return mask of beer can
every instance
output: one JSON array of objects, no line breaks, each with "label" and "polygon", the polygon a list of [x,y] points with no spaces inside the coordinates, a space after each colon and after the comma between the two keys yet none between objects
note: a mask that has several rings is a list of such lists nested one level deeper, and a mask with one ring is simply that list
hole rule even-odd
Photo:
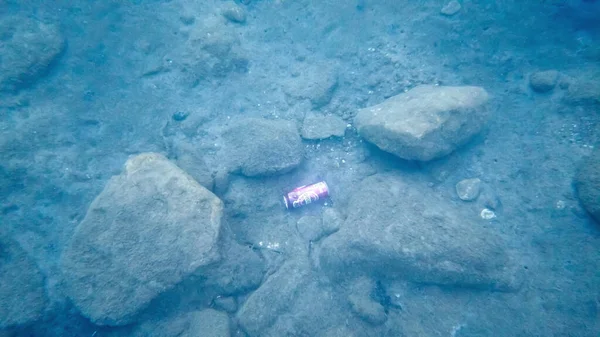
[{"label": "beer can", "polygon": [[323,181],[310,185],[306,185],[298,187],[288,193],[283,197],[285,205],[287,209],[291,209],[298,208],[328,197],[329,195],[329,190],[327,184]]}]

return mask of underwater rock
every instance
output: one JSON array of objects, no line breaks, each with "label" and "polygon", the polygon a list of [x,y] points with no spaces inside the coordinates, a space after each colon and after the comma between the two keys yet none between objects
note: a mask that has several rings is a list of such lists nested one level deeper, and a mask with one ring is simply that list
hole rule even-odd
[{"label": "underwater rock", "polygon": [[[313,336],[318,337],[335,336],[337,335],[324,333],[333,326],[338,327],[350,325],[353,329],[353,334],[342,335],[345,337],[360,336],[366,336],[363,330],[371,328],[366,326],[361,322],[357,322],[361,327],[357,329],[356,320],[349,319],[351,315],[348,315],[349,305],[340,305],[338,298],[344,297],[339,293],[344,289],[337,289],[323,283],[321,278],[316,275],[311,275],[301,286],[289,309],[282,313],[271,326],[260,333],[260,337],[303,336]],[[339,329],[338,332],[344,331],[344,329]]]},{"label": "underwater rock", "polygon": [[325,208],[323,212],[322,219],[323,222],[322,226],[324,235],[327,236],[338,231],[342,224],[343,220],[340,214],[333,208]]},{"label": "underwater rock", "polygon": [[574,105],[586,106],[595,105],[600,105],[600,81],[594,80],[580,80],[570,84],[564,98],[566,103]]},{"label": "underwater rock", "polygon": [[241,245],[233,242],[228,245],[222,245],[220,248],[222,259],[219,263],[212,266],[203,271],[203,275],[207,278],[206,285],[214,288],[217,294],[222,295],[238,295],[246,293],[259,287],[262,282],[267,270],[264,260],[248,245]]},{"label": "underwater rock", "polygon": [[338,326],[330,328],[325,331],[323,336],[326,337],[353,337],[357,336],[354,331],[353,332],[351,328],[341,325],[343,326]]},{"label": "underwater rock", "polygon": [[381,304],[374,301],[365,295],[353,295],[348,296],[352,311],[359,317],[363,320],[373,325],[381,325],[387,320],[387,316],[384,308]]},{"label": "underwater rock", "polygon": [[456,14],[460,11],[462,7],[460,3],[456,0],[452,0],[444,6],[440,11],[441,14],[448,16],[452,16]]},{"label": "underwater rock", "polygon": [[44,278],[35,263],[19,245],[0,232],[0,330],[15,326],[28,325],[40,319],[46,307],[48,302],[45,291]]},{"label": "underwater rock", "polygon": [[360,277],[352,282],[350,289],[351,292],[348,297],[349,304],[353,313],[363,320],[373,325],[381,325],[387,320],[387,316],[385,312],[385,308],[379,303],[375,301],[371,298],[371,293],[374,288],[374,284],[373,281],[365,277]]},{"label": "underwater rock", "polygon": [[283,85],[285,92],[292,97],[300,99],[307,99],[311,102],[312,109],[316,110],[329,104],[338,86],[338,75],[336,69],[332,66],[328,64],[319,64],[317,65],[305,63],[301,63],[298,67],[292,69],[292,78],[288,79]]},{"label": "underwater rock", "polygon": [[77,227],[61,258],[61,265],[67,293],[76,307],[96,325],[124,325],[132,322],[136,314],[148,305],[151,300],[200,268],[218,260],[217,239],[219,235],[223,205],[220,199],[199,184],[183,171],[160,154],[144,153],[129,159],[120,175],[112,177],[90,206],[85,217]]},{"label": "underwater rock", "polygon": [[279,317],[287,312],[293,304],[295,299],[303,295],[301,291],[307,280],[307,275],[310,267],[302,261],[289,260],[265,281],[262,286],[250,295],[239,311],[237,316],[239,324],[250,337],[261,336],[263,331],[273,325]]},{"label": "underwater rock", "polygon": [[510,291],[518,287],[517,268],[508,254],[504,251],[505,243],[499,235],[475,222],[459,208],[450,204],[446,200],[423,185],[407,182],[401,175],[379,174],[366,178],[356,189],[360,191],[350,201],[348,206],[349,214],[340,230],[322,241],[319,260],[321,269],[334,278],[353,277],[359,275],[376,275],[381,278],[406,280],[421,283]]},{"label": "underwater rock", "polygon": [[578,197],[584,207],[599,224],[600,222],[600,148],[596,148],[593,152],[582,164],[576,177],[575,182]]},{"label": "underwater rock", "polygon": [[144,322],[133,331],[133,337],[145,337],[149,336],[156,337],[230,337],[230,325],[228,316],[226,313],[210,309],[191,312],[174,317],[170,317],[157,321],[152,321]]},{"label": "underwater rock", "polygon": [[174,55],[168,58],[176,61],[177,64],[181,70],[184,80],[189,86],[194,87],[198,85],[201,81],[212,78],[223,78],[232,73],[243,73],[247,71],[249,62],[242,48],[236,32],[231,28],[222,23],[215,20],[205,20],[190,27],[189,37],[185,44],[183,50],[176,50]]},{"label": "underwater rock", "polygon": [[315,242],[333,233],[339,229],[340,222],[339,217],[336,212],[329,208],[326,208],[322,218],[317,216],[304,216],[299,219],[296,226],[301,237],[308,241]]},{"label": "underwater rock", "polygon": [[304,120],[301,134],[302,138],[310,140],[316,140],[329,138],[333,136],[338,137],[343,137],[346,129],[346,122],[338,116],[319,116],[311,114],[306,116]]},{"label": "underwater rock", "polygon": [[355,118],[355,124],[360,135],[383,150],[404,159],[410,160],[429,161],[449,154],[465,143],[482,130],[487,120],[488,115],[486,105],[488,95],[484,88],[469,86],[458,87],[423,85],[414,88],[407,92],[392,97],[377,105],[360,110]]},{"label": "underwater rock", "polygon": [[196,20],[195,16],[191,13],[187,12],[185,12],[181,14],[179,18],[181,22],[182,23],[187,26],[193,25],[194,24]]},{"label": "underwater rock", "polygon": [[455,187],[457,194],[461,200],[466,201],[471,201],[475,200],[479,196],[481,188],[481,180],[477,178],[473,178],[471,179],[465,179],[457,183]]},{"label": "underwater rock", "polygon": [[191,142],[179,139],[175,139],[172,143],[172,153],[175,158],[177,166],[187,173],[202,186],[212,191],[214,187],[214,179],[213,175],[214,173],[210,168],[202,154],[204,153],[197,145]]},{"label": "underwater rock", "polygon": [[234,313],[236,312],[238,308],[237,306],[237,302],[235,297],[223,296],[219,296],[213,300],[214,305],[218,308],[229,313]]},{"label": "underwater rock", "polygon": [[189,152],[187,153],[183,153],[177,157],[176,162],[178,166],[191,176],[201,185],[209,190],[213,190],[214,184],[214,179],[212,173],[205,162],[202,158],[198,158],[197,153],[193,152]]},{"label": "underwater rock", "polygon": [[547,92],[552,90],[556,86],[558,79],[558,75],[559,75],[558,71],[554,70],[544,71],[536,72],[530,75],[529,80],[530,87],[535,91],[541,93]]},{"label": "underwater rock", "polygon": [[232,22],[237,23],[245,23],[246,19],[246,14],[244,9],[233,2],[226,4],[225,8],[222,11],[222,15],[227,19]]},{"label": "underwater rock", "polygon": [[307,215],[300,218],[297,222],[296,226],[297,230],[301,237],[308,241],[316,241],[323,237],[322,230],[322,220],[320,217]]},{"label": "underwater rock", "polygon": [[237,120],[223,132],[223,137],[226,144],[224,156],[224,160],[229,162],[232,171],[238,171],[247,176],[266,176],[289,172],[300,164],[303,158],[303,148],[300,136],[294,123],[287,121],[279,121],[251,118]]},{"label": "underwater rock", "polygon": [[38,78],[47,72],[52,63],[59,57],[65,46],[65,40],[55,25],[46,24],[31,18],[14,16],[0,20],[0,57],[0,91],[15,91],[31,84]]}]

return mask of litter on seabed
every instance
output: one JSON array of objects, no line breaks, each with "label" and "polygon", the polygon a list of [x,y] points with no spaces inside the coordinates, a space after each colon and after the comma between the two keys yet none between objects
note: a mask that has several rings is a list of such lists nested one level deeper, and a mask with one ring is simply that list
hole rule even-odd
[{"label": "litter on seabed", "polygon": [[292,209],[301,207],[326,198],[329,196],[329,190],[327,184],[323,181],[310,185],[306,185],[298,187],[293,190],[285,195],[284,196],[284,202],[287,209]]}]

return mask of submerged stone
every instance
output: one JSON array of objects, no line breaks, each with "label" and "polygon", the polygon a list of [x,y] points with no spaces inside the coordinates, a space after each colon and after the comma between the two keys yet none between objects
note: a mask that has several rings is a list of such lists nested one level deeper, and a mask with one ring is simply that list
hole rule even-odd
[{"label": "submerged stone", "polygon": [[462,8],[461,4],[457,1],[456,0],[452,0],[444,6],[440,11],[441,14],[448,16],[452,16],[458,13]]},{"label": "submerged stone", "polygon": [[232,22],[237,23],[245,23],[246,19],[246,13],[244,9],[233,2],[229,3],[228,3],[222,11],[222,15],[227,19]]},{"label": "submerged stone", "polygon": [[65,46],[65,39],[60,33],[57,26],[26,17],[10,16],[0,20],[0,58],[0,91],[14,91],[32,84],[35,80],[48,71],[53,62],[59,57]]},{"label": "submerged stone", "polygon": [[286,313],[290,308],[298,297],[302,295],[301,291],[307,280],[307,275],[309,268],[306,263],[298,261],[288,261],[282,266],[263,283],[260,288],[250,295],[239,311],[237,316],[240,326],[251,336],[261,336],[261,333],[274,324],[279,316]]},{"label": "submerged stone", "polygon": [[34,261],[26,253],[16,242],[10,239],[0,232],[0,330],[12,327],[31,324],[40,319],[48,303],[45,291],[44,278]]},{"label": "submerged stone", "polygon": [[600,105],[600,80],[579,80],[570,84],[564,98],[565,102],[571,105],[584,106],[595,106]]},{"label": "submerged stone", "polygon": [[457,207],[449,204],[444,198],[415,183],[408,183],[401,175],[374,175],[365,179],[357,188],[360,192],[350,200],[348,216],[340,230],[322,241],[319,261],[322,269],[335,278],[368,275],[389,279],[400,279],[420,283],[509,291],[518,288],[518,276],[513,260],[504,249],[506,243],[498,234],[473,221]]},{"label": "submerged stone", "polygon": [[536,72],[530,75],[529,82],[531,88],[535,91],[541,93],[548,92],[552,90],[556,86],[558,79],[558,71],[554,70],[544,71]]},{"label": "submerged stone", "polygon": [[453,87],[422,85],[409,91],[390,98],[377,105],[360,110],[355,118],[355,124],[360,135],[383,150],[404,159],[411,160],[427,161],[448,155],[462,145],[466,143],[484,127],[488,117],[486,105],[488,95],[484,88],[471,86]]},{"label": "submerged stone", "polygon": [[579,199],[584,207],[595,220],[600,224],[600,148],[596,148],[589,157],[585,159],[580,168],[575,182]]},{"label": "submerged stone", "polygon": [[209,265],[219,259],[217,244],[221,223],[222,201],[164,157],[154,153],[146,153],[128,159],[121,175],[112,177],[90,206],[85,217],[77,227],[61,258],[61,265],[64,276],[67,293],[77,308],[96,325],[124,325],[132,322],[136,314],[161,293],[168,290],[201,267]]},{"label": "submerged stone", "polygon": [[457,194],[461,200],[466,201],[472,201],[478,198],[481,188],[481,180],[477,178],[470,179],[464,179],[457,183],[455,187]]},{"label": "submerged stone", "polygon": [[152,321],[144,322],[133,331],[132,337],[145,337],[149,336],[156,337],[230,337],[230,327],[229,318],[226,313],[210,309],[206,309],[201,311],[194,311],[173,317],[167,317],[157,321]]},{"label": "submerged stone", "polygon": [[308,115],[304,120],[301,134],[303,139],[314,140],[324,139],[332,137],[343,137],[346,129],[346,122],[338,116],[326,116]]},{"label": "submerged stone", "polygon": [[226,144],[223,160],[229,163],[232,171],[238,171],[247,176],[263,176],[279,174],[289,172],[300,164],[303,159],[303,148],[300,136],[294,123],[287,121],[248,118],[233,122],[231,126],[224,131],[223,136]]}]

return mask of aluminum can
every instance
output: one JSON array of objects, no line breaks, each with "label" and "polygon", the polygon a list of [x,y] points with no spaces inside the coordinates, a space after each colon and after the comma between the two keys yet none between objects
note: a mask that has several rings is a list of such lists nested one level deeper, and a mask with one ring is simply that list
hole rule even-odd
[{"label": "aluminum can", "polygon": [[306,185],[298,187],[288,193],[283,197],[285,205],[287,209],[291,209],[298,208],[328,197],[329,195],[329,190],[327,184],[323,181],[310,185]]}]

